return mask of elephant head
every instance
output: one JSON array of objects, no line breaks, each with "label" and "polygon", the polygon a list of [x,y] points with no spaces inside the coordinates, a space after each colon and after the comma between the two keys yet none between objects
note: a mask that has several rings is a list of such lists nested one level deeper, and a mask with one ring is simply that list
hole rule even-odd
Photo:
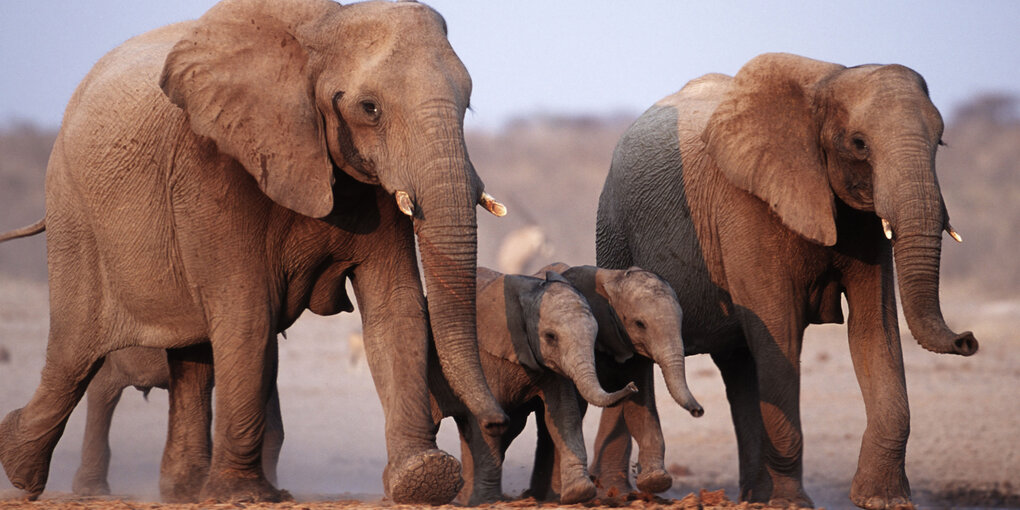
[{"label": "elephant head", "polygon": [[887,239],[891,240],[904,313],[912,334],[924,348],[935,352],[973,355],[979,345],[971,332],[958,334],[947,328],[940,309],[938,284],[942,231],[960,240],[951,227],[935,171],[935,155],[943,130],[943,119],[930,100],[924,79],[911,69],[897,65],[867,65],[851,68],[786,54],[764,54],[750,61],[736,74],[726,95],[712,114],[702,135],[708,154],[730,182],[765,201],[786,226],[810,241],[826,246],[837,244],[836,200],[860,211],[873,212],[876,238],[880,223]]},{"label": "elephant head", "polygon": [[382,187],[412,219],[422,259],[431,324],[441,362],[455,391],[485,425],[497,428],[507,420],[488,389],[479,364],[475,330],[476,204],[481,203],[500,216],[506,211],[487,195],[467,155],[462,123],[471,91],[471,79],[446,38],[446,24],[437,12],[417,3],[368,2],[343,6],[327,0],[225,0],[209,10],[167,56],[160,83],[167,96],[187,113],[193,131],[216,142],[220,151],[237,160],[271,200],[298,213],[316,218],[327,217],[342,200],[338,177]]},{"label": "elephant head", "polygon": [[520,275],[506,275],[503,286],[505,298],[508,328],[513,349],[519,362],[528,369],[535,371],[550,370],[573,381],[582,397],[591,404],[601,407],[610,406],[638,391],[633,382],[617,392],[609,393],[603,389],[596,374],[594,351],[598,326],[590,308],[584,297],[560,275],[549,271],[544,279]]},{"label": "elephant head", "polygon": [[683,314],[672,287],[654,273],[635,267],[624,270],[605,269],[592,266],[578,266],[564,270],[563,276],[577,286],[587,298],[600,324],[598,347],[612,356],[620,363],[635,353],[652,360],[660,367],[669,393],[678,404],[697,418],[705,413],[687,386],[685,371],[685,356],[681,330]]}]

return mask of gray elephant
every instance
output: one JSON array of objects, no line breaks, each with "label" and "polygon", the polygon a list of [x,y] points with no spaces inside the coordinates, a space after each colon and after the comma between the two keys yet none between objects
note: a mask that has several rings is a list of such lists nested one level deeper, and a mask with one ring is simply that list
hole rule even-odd
[{"label": "gray elephant", "polygon": [[[165,349],[141,347],[130,347],[107,354],[101,367],[92,378],[86,392],[86,423],[82,445],[81,464],[72,481],[72,490],[75,494],[84,496],[107,495],[111,493],[108,476],[111,454],[109,437],[113,414],[124,389],[132,386],[147,395],[152,388],[168,389],[170,380],[170,373]],[[278,392],[274,384],[266,410],[266,424],[262,450],[262,467],[268,481],[276,485],[276,469],[284,437],[284,433]],[[211,424],[206,414],[204,421],[207,431]],[[212,371],[206,371],[211,379]],[[214,382],[210,380],[206,383],[210,385]]]},{"label": "gray elephant", "polygon": [[[937,294],[942,231],[960,239],[951,227],[934,168],[936,148],[942,143],[943,122],[919,74],[901,65],[867,65],[850,68],[787,54],[764,54],[749,61],[734,77],[709,73],[652,106],[625,132],[618,144],[599,202],[596,235],[598,266],[619,269],[637,265],[657,273],[673,285],[685,314],[683,337],[687,354],[709,353],[721,371],[735,424],[739,455],[741,500],[812,506],[803,486],[802,436],[799,407],[800,353],[804,329],[811,323],[842,323],[841,296],[845,294],[849,310],[849,346],[865,402],[867,423],[850,497],[855,504],[872,509],[909,503],[910,491],[904,468],[909,419],[894,283],[898,279],[904,313],[912,334],[925,349],[971,356],[979,346],[971,332],[955,333],[944,322]],[[601,460],[601,477],[627,470],[630,440],[622,412],[604,412],[594,456]]]},{"label": "gray elephant", "polygon": [[[505,274],[479,267],[477,325],[483,372],[499,403],[508,412],[512,423],[527,419],[527,412],[521,413],[519,408],[533,399],[543,401],[548,411],[545,416],[559,460],[557,471],[563,481],[561,503],[568,504],[589,500],[596,495],[596,488],[588,473],[580,410],[577,404],[577,394],[597,406],[612,405],[638,391],[632,382],[608,394],[600,386],[595,370],[594,348],[597,326],[587,302],[567,281],[554,272],[545,273],[545,278]],[[462,444],[462,462],[466,484],[459,497],[462,502],[472,505],[499,500],[503,495],[501,485],[503,455],[514,437],[484,434],[479,421],[451,390],[448,380],[438,368],[438,360],[432,356],[429,377],[433,401],[433,415],[437,425],[443,417],[453,417],[460,432]]]},{"label": "gray elephant", "polygon": [[[660,366],[668,390],[674,401],[697,418],[705,412],[690,392],[686,382],[683,341],[681,335],[683,314],[673,289],[655,274],[637,267],[618,270],[558,263],[545,267],[543,271],[557,271],[579,291],[589,303],[598,324],[598,334],[596,342],[596,368],[601,384],[607,388],[616,388],[630,381],[635,382],[640,393],[609,408],[622,415],[639,448],[637,487],[648,494],[669,490],[673,481],[664,464],[665,445],[655,399],[653,363]],[[535,462],[528,494],[539,499],[552,499],[560,484],[554,470],[556,451],[549,447],[549,432],[541,418],[544,408],[540,404],[535,406],[538,435]],[[618,452],[596,451],[592,460],[591,473],[602,488],[629,486],[629,479],[613,479],[630,471],[601,473],[601,456],[610,456]],[[511,428],[517,423],[511,412]],[[584,414],[584,401],[579,401]]]},{"label": "gray elephant", "polygon": [[[266,480],[260,461],[266,406],[275,376],[276,337],[306,309],[321,315],[354,310],[344,285],[350,278],[360,309],[369,364],[384,409],[388,461],[382,477],[387,496],[400,503],[447,503],[462,487],[458,460],[436,448],[427,387],[427,342],[431,326],[441,363],[453,388],[489,433],[500,434],[508,420],[486,386],[479,362],[475,331],[476,203],[502,215],[506,210],[486,195],[464,147],[463,119],[471,91],[471,78],[447,41],[445,20],[433,10],[418,3],[365,2],[343,6],[327,0],[224,0],[197,20],[167,26],[133,38],[99,60],[71,97],[46,172],[46,218],[17,236],[47,230],[51,320],[46,360],[39,386],[25,407],[11,412],[0,423],[0,462],[12,484],[34,500],[45,488],[52,452],[68,418],[106,354],[133,345],[168,349],[170,373],[170,428],[162,469],[164,500],[278,500],[285,495]],[[211,450],[196,414],[208,399],[205,370],[215,369],[216,419]],[[416,239],[429,298],[426,305],[415,252]],[[210,342],[212,351],[194,348]]]}]

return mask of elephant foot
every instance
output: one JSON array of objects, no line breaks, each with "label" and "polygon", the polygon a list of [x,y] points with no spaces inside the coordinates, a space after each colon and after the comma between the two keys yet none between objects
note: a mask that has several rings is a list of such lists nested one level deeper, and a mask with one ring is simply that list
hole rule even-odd
[{"label": "elephant foot", "polygon": [[621,471],[620,473],[604,474],[596,477],[595,482],[599,495],[604,496],[610,493],[619,494],[627,494],[633,491],[633,487],[630,482],[627,473]]},{"label": "elephant foot", "polygon": [[82,496],[101,496],[110,495],[111,491],[107,480],[98,477],[90,474],[85,474],[79,471],[75,476],[72,482],[72,491],[75,495]]},{"label": "elephant foot", "polygon": [[850,496],[851,501],[858,507],[871,510],[878,509],[913,508],[910,498],[909,482],[902,470],[898,468],[899,473],[891,473],[886,476],[869,476],[862,474],[860,470],[855,476],[851,487]]},{"label": "elephant foot", "polygon": [[458,460],[445,452],[437,449],[433,449],[410,457],[402,462],[399,467],[387,466],[384,476],[384,484],[389,497],[397,504],[417,504],[444,505],[453,500],[461,489],[464,483],[461,477],[461,467]]},{"label": "elephant foot", "polygon": [[272,486],[261,473],[228,469],[210,471],[209,477],[200,493],[200,501],[211,500],[226,502],[272,502],[270,503],[290,501],[294,498],[286,491],[279,490]]},{"label": "elephant foot", "polygon": [[565,483],[561,490],[560,503],[565,505],[586,502],[596,497],[597,493],[597,489],[594,483],[589,478],[582,478],[573,482]]},{"label": "elephant foot", "polygon": [[649,471],[640,473],[636,479],[636,484],[638,489],[643,492],[651,494],[659,493],[667,491],[672,487],[673,481],[672,476],[663,469],[654,469]]},{"label": "elephant foot", "polygon": [[36,500],[43,491],[47,482],[50,459],[56,441],[50,441],[47,447],[47,438],[53,434],[46,434],[42,437],[34,440],[26,440],[19,430],[22,408],[9,413],[0,424],[0,463],[12,485],[23,492],[22,499],[29,500]]},{"label": "elephant foot", "polygon": [[207,457],[199,456],[204,461],[197,464],[193,462],[179,465],[174,465],[165,458],[161,470],[159,484],[161,500],[166,503],[195,503],[200,501],[200,494],[208,478],[209,468]]},{"label": "elephant foot", "polygon": [[814,508],[814,504],[812,500],[798,483],[798,487],[784,490],[780,487],[774,488],[771,496],[768,501],[768,506],[773,507],[792,508]]},{"label": "elephant foot", "polygon": [[773,498],[768,501],[768,507],[783,508],[814,508],[813,502],[806,494],[801,497],[790,498],[786,497]]}]

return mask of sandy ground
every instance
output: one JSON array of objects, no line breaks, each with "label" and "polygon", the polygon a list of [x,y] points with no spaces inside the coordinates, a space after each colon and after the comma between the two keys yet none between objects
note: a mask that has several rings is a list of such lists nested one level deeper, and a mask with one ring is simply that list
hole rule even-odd
[{"label": "sandy ground", "polygon": [[[1020,353],[1020,301],[977,302],[959,295],[944,297],[943,306],[950,326],[973,329],[982,346],[972,358],[939,356],[920,349],[902,326],[912,420],[912,430],[907,453],[907,470],[916,503],[923,508],[1020,506]],[[310,315],[301,318],[281,343],[280,392],[287,436],[279,465],[280,484],[303,503],[280,508],[316,507],[321,502],[354,500],[375,505],[381,498],[381,475],[385,462],[382,412],[365,362],[348,340],[361,329],[358,316],[349,314],[327,318]],[[849,357],[844,326],[814,326],[808,330],[803,351],[802,415],[805,438],[805,484],[817,506],[829,508],[851,508],[848,496],[865,422],[864,407]],[[85,416],[83,405],[74,412],[54,455],[46,494],[33,508],[58,505],[133,508],[155,508],[159,462],[166,429],[166,392],[154,390],[146,402],[138,391],[126,390],[114,421],[110,480],[117,497],[135,502],[131,504],[108,500],[78,501],[67,496],[78,461]],[[731,500],[737,497],[736,448],[722,381],[708,356],[689,357],[689,386],[707,411],[705,417],[696,420],[658,392],[667,446],[667,463],[677,475],[673,489],[662,496],[678,499],[701,489],[722,490]],[[39,381],[48,327],[46,286],[0,277],[0,414],[24,405]],[[504,477],[504,492],[515,496],[526,488],[534,439],[533,423],[509,450]],[[456,454],[460,451],[454,424],[446,420],[439,436],[439,447]],[[597,427],[598,410],[591,411],[584,422],[589,446]],[[15,493],[5,477],[0,476],[0,500]],[[0,509],[23,506],[13,501],[0,502]]]}]

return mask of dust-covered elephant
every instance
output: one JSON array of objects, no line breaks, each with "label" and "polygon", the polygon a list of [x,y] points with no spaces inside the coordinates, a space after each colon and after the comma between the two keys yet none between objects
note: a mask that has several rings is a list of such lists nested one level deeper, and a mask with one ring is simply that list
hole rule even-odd
[{"label": "dust-covered elephant", "polygon": [[[72,490],[75,494],[84,496],[107,495],[111,492],[108,477],[111,454],[109,439],[113,415],[124,388],[133,387],[143,392],[146,397],[153,388],[168,389],[170,381],[170,375],[165,348],[130,347],[110,353],[106,356],[102,366],[93,377],[86,392],[86,422],[82,446],[81,463],[72,481]],[[266,425],[261,459],[264,473],[270,483],[276,484],[276,469],[284,437],[284,433],[278,393],[274,385],[266,409]],[[211,424],[211,416],[207,413],[198,413],[197,417],[205,423],[206,430]],[[212,385],[211,371],[206,370],[210,379],[203,384]],[[208,403],[203,403],[202,408],[209,410]]]},{"label": "dust-covered elephant", "polygon": [[531,410],[527,404],[534,399],[543,402],[547,410],[545,417],[551,443],[560,461],[553,467],[564,482],[560,501],[566,505],[585,501],[596,496],[596,488],[589,475],[581,421],[583,416],[577,403],[579,393],[585,400],[601,407],[615,404],[638,391],[632,382],[611,393],[604,392],[596,374],[595,355],[596,321],[587,302],[581,294],[557,273],[548,271],[541,278],[514,274],[505,274],[479,267],[477,319],[481,360],[484,374],[497,400],[510,416],[512,422],[503,436],[492,436],[481,431],[478,419],[455,397],[441,371],[429,370],[430,388],[434,399],[433,414],[437,423],[444,417],[453,417],[461,434],[465,485],[459,499],[470,506],[502,499],[502,465],[506,449],[523,427]]},{"label": "dust-covered elephant", "polygon": [[[26,407],[10,412],[0,424],[0,460],[11,482],[32,499],[45,488],[52,453],[69,415],[108,352],[130,346],[167,348],[171,375],[170,435],[162,473],[175,479],[164,499],[277,500],[284,495],[266,480],[260,461],[266,403],[275,377],[276,337],[306,309],[322,315],[354,310],[344,288],[349,278],[360,308],[368,360],[384,412],[388,462],[383,474],[384,491],[397,503],[446,503],[462,486],[457,459],[436,448],[426,380],[428,324],[451,385],[490,433],[500,433],[507,419],[487,388],[479,363],[475,333],[476,203],[502,214],[506,211],[486,194],[465,150],[463,119],[471,91],[471,79],[447,40],[444,18],[426,6],[411,2],[366,2],[342,6],[327,0],[224,0],[198,19],[161,28],[131,39],[99,60],[72,95],[50,158],[46,178],[46,217],[17,235],[47,230],[51,320],[47,354],[40,384]],[[211,361],[215,376],[215,421],[211,460],[194,421],[174,418],[204,397],[198,374]],[[429,298],[427,306],[415,254],[416,239]],[[211,356],[193,346],[211,342]]]},{"label": "dust-covered elephant", "polygon": [[[979,347],[971,332],[955,333],[947,327],[940,310],[938,276],[943,231],[960,240],[952,229],[935,172],[935,151],[942,141],[943,122],[919,73],[900,65],[842,66],[787,54],[765,54],[751,60],[733,77],[709,73],[652,106],[625,132],[618,144],[599,201],[596,238],[598,266],[612,268],[641,267],[657,273],[673,286],[684,312],[683,337],[687,354],[709,353],[721,370],[735,425],[739,452],[741,500],[811,505],[803,486],[802,436],[799,407],[800,353],[804,330],[808,324],[842,322],[841,296],[847,296],[850,351],[865,402],[867,423],[850,497],[859,507],[880,508],[909,502],[910,492],[904,468],[909,416],[896,309],[896,279],[908,327],[921,346],[934,352],[972,355]],[[600,448],[629,452],[629,435],[597,438]],[[627,469],[627,455],[618,455],[611,467],[602,457],[602,474]],[[619,423],[623,418],[610,412],[601,419]]]}]

